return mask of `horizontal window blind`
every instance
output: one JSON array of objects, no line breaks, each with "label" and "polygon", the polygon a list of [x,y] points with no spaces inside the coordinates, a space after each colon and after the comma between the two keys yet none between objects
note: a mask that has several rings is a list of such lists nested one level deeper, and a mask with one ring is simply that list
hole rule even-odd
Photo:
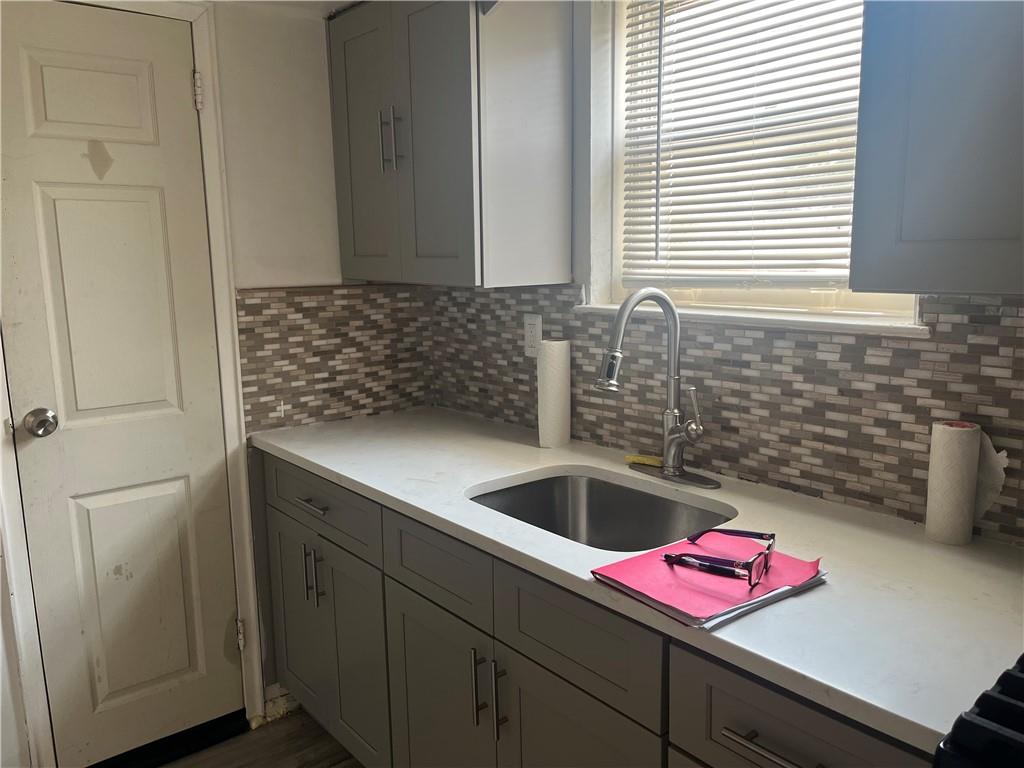
[{"label": "horizontal window blind", "polygon": [[848,274],[859,73],[862,5],[860,0],[704,0],[631,2],[626,5],[622,272],[623,282],[699,286],[846,286]]}]

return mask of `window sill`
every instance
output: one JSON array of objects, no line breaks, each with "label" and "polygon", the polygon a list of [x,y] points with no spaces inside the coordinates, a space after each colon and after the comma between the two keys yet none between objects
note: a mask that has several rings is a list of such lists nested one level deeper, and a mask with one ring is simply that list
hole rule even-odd
[{"label": "window sill", "polygon": [[[800,330],[818,332],[864,334],[904,338],[931,338],[931,327],[922,324],[890,317],[854,318],[823,314],[794,314],[783,312],[775,312],[698,309],[682,307],[677,311],[682,322],[691,321],[717,325]],[[574,309],[577,313],[614,316],[618,309],[618,305],[608,304],[577,305]],[[661,315],[661,310],[652,306],[639,306],[636,311],[642,315],[654,317]]]}]

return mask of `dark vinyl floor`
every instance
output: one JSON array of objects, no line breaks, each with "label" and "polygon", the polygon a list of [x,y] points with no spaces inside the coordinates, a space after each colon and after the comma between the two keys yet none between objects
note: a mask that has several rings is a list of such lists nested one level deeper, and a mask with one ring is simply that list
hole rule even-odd
[{"label": "dark vinyl floor", "polygon": [[200,752],[170,764],[167,768],[361,768],[360,764],[336,741],[303,711],[299,710],[287,716]]}]

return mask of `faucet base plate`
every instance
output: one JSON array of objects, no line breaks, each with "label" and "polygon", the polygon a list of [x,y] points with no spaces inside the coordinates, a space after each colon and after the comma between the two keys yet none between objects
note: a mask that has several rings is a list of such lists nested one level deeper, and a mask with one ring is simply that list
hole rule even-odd
[{"label": "faucet base plate", "polygon": [[669,475],[664,473],[662,468],[643,464],[629,464],[630,469],[676,483],[695,486],[706,489],[717,489],[721,487],[721,482],[684,469],[679,474]]}]

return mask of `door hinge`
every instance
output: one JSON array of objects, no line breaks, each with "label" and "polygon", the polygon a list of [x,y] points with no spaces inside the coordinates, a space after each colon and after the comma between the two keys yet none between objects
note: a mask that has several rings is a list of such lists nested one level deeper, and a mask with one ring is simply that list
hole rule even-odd
[{"label": "door hinge", "polygon": [[246,645],[245,628],[244,619],[236,619],[236,633],[237,643],[239,651],[244,651]]},{"label": "door hinge", "polygon": [[201,111],[204,106],[202,75],[199,70],[193,70],[193,86],[194,104],[197,111]]}]

